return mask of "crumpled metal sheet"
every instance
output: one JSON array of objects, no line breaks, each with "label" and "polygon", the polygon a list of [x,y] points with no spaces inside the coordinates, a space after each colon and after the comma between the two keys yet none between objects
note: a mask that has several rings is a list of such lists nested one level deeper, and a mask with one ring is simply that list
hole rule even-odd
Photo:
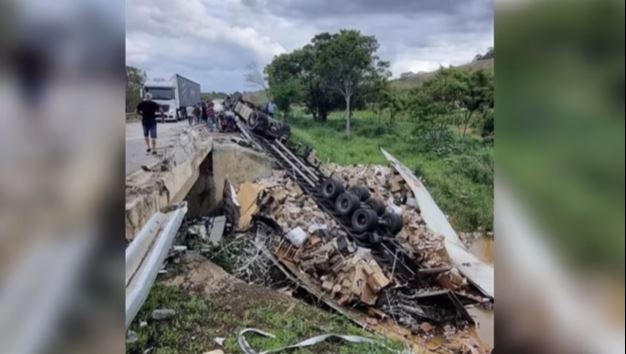
[{"label": "crumpled metal sheet", "polygon": [[381,151],[385,157],[403,178],[411,190],[418,205],[421,209],[421,214],[427,227],[436,233],[444,236],[444,244],[447,252],[454,266],[475,285],[482,292],[486,295],[492,298],[494,297],[494,271],[493,266],[486,264],[470,253],[465,247],[443,213],[425,187],[410,170],[398,160],[382,148]]},{"label": "crumpled metal sheet", "polygon": [[373,344],[385,349],[392,353],[410,353],[410,351],[404,351],[400,352],[390,348],[379,342],[371,338],[354,335],[328,334],[312,337],[295,344],[265,351],[259,352],[256,351],[250,346],[245,337],[245,333],[254,333],[265,337],[276,338],[273,334],[254,328],[245,328],[239,332],[238,341],[239,346],[242,351],[247,354],[264,354],[275,353],[300,348],[308,347],[316,345],[330,339],[339,339],[347,342],[354,343]]}]

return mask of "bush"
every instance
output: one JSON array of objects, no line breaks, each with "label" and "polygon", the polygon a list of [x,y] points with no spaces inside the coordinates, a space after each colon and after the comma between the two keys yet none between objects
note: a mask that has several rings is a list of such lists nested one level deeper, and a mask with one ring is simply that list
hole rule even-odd
[{"label": "bush", "polygon": [[461,155],[448,159],[454,169],[458,170],[465,176],[469,178],[472,182],[480,184],[489,185],[493,185],[493,161],[489,154],[484,153],[484,154],[475,156]]}]

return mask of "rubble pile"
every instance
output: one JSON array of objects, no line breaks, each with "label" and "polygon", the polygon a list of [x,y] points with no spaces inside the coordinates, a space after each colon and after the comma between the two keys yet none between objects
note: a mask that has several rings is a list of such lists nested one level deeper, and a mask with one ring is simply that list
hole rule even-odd
[{"label": "rubble pile", "polygon": [[362,304],[372,306],[376,303],[379,292],[391,282],[378,264],[372,257],[368,249],[362,248],[354,248],[345,237],[324,241],[319,235],[311,235],[303,247],[295,251],[288,245],[281,243],[274,251],[279,258],[297,264],[300,269],[311,276],[326,294],[330,294],[336,300],[339,305]]},{"label": "rubble pile", "polygon": [[347,239],[344,231],[340,229],[334,220],[320,209],[312,198],[303,193],[299,186],[284,174],[275,173],[271,182],[266,181],[260,182],[268,187],[259,194],[260,213],[274,220],[285,234],[287,241],[281,242],[274,249],[274,253],[281,259],[289,261],[295,264],[321,286],[324,292],[331,295],[342,305],[361,303],[367,305],[375,305],[377,298],[377,294],[391,282],[373,257],[368,249],[356,247]]},{"label": "rubble pile", "polygon": [[[359,323],[383,325],[387,320],[426,341],[443,335],[457,338],[467,336],[467,325],[474,322],[463,305],[485,301],[468,283],[467,279],[452,266],[444,245],[444,238],[429,231],[422,219],[417,203],[402,177],[393,169],[380,166],[342,166],[330,164],[321,166],[325,174],[344,180],[349,186],[366,185],[372,196],[384,202],[386,209],[402,216],[403,228],[394,238],[401,245],[396,249],[405,251],[414,262],[414,277],[399,274],[400,259],[394,251],[382,256],[376,243],[359,243],[330,215],[284,171],[274,171],[271,177],[255,182],[240,184],[237,196],[240,210],[238,232],[224,239],[218,248],[208,246],[211,260],[227,259],[229,271],[246,282],[276,288],[297,286]],[[207,241],[206,231],[201,227],[189,225],[188,236]],[[446,346],[453,343],[447,338],[437,346],[445,352],[450,352]],[[358,310],[364,317],[349,315],[341,309]],[[464,348],[461,352],[475,352]]]},{"label": "rubble pile", "polygon": [[258,204],[260,208],[260,212],[271,217],[276,221],[283,231],[287,232],[299,227],[310,235],[319,232],[336,235],[345,235],[333,219],[321,210],[318,207],[312,198],[303,193],[300,187],[282,171],[273,172],[273,176],[269,179],[264,179],[258,183],[266,187],[260,194]]}]

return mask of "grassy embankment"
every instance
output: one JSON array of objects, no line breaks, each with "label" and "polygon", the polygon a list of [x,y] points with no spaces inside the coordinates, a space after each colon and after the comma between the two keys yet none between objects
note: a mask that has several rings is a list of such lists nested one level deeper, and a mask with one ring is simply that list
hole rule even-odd
[{"label": "grassy embankment", "polygon": [[401,116],[393,125],[388,125],[388,116],[384,114],[380,119],[371,111],[355,111],[352,123],[352,135],[348,138],[345,133],[345,123],[342,112],[332,113],[326,123],[314,122],[310,116],[296,109],[289,119],[292,129],[292,136],[297,140],[315,148],[320,159],[325,162],[335,162],[341,164],[387,164],[378,147],[384,148],[398,158],[419,176],[423,177],[427,187],[440,207],[448,216],[453,226],[458,231],[474,231],[481,228],[493,230],[493,145],[485,143],[477,134],[469,133],[462,143],[458,127],[451,127],[454,139],[444,147],[429,146],[419,139],[414,123]]},{"label": "grassy embankment", "polygon": [[[334,315],[295,299],[277,297],[274,291],[242,284],[239,288],[235,289],[237,293],[217,294],[207,297],[177,288],[156,283],[131,328],[138,336],[138,340],[127,346],[127,354],[142,353],[151,348],[151,352],[157,354],[182,353],[202,353],[220,347],[213,340],[218,337],[225,337],[224,348],[225,353],[241,353],[237,341],[237,334],[242,328],[252,327],[273,333],[277,338],[266,338],[249,333],[246,337],[252,348],[266,350],[296,343],[309,337],[327,333],[352,334],[372,337],[373,335],[357,327],[340,315]],[[390,352],[379,346],[366,344],[351,344],[336,342],[327,342],[307,349],[293,350],[295,354],[318,353],[364,353],[381,354]],[[172,319],[164,321],[149,321],[152,310],[166,307],[175,310],[176,314]],[[404,344],[380,338],[381,342],[397,351],[403,349]],[[137,325],[138,319],[147,319],[147,325],[141,328]]]}]

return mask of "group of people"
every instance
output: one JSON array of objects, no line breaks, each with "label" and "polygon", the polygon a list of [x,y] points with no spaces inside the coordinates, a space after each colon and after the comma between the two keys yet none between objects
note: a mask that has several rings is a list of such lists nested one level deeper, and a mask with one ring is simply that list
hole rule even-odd
[{"label": "group of people", "polygon": [[200,103],[186,108],[187,117],[189,125],[193,125],[201,123],[206,124],[209,129],[213,132],[217,127],[217,120],[216,113],[214,108],[214,104],[211,100],[207,100]]},{"label": "group of people", "polygon": [[[216,130],[223,131],[236,131],[236,122],[234,114],[230,109],[217,114],[215,110],[214,104],[211,100],[207,100],[195,105],[186,107],[185,112],[190,126],[201,123],[206,125],[212,133]],[[157,112],[162,112],[161,106],[152,100],[152,95],[147,92],[143,101],[138,104],[137,109],[137,113],[142,115],[142,123],[144,138],[148,153],[156,154],[157,125],[156,120],[156,116]]]},{"label": "group of people", "polygon": [[[234,114],[230,108],[217,115],[214,108],[214,104],[211,100],[207,100],[193,106],[186,107],[186,114],[190,125],[202,123],[207,125],[211,132],[217,129],[220,131],[236,131],[236,122]],[[142,124],[144,137],[147,148],[147,153],[156,154],[157,125],[156,120],[156,113],[162,111],[161,106],[152,100],[151,94],[147,93],[144,100],[137,105],[137,113],[142,114]],[[271,99],[265,107],[266,113],[273,117],[276,112],[277,106]],[[229,97],[224,101],[229,103]]]}]

